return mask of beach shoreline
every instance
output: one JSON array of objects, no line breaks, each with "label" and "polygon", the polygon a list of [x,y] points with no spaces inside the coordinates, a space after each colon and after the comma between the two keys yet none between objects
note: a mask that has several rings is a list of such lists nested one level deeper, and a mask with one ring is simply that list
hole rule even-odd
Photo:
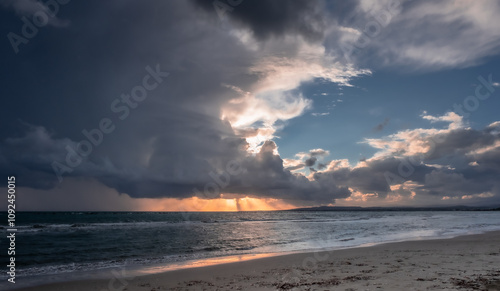
[{"label": "beach shoreline", "polygon": [[122,268],[109,271],[109,278],[62,282],[11,290],[35,291],[66,290],[126,290],[130,291],[157,290],[335,290],[399,290],[406,289],[413,290],[454,289],[475,286],[481,290],[500,290],[500,230],[481,234],[465,235],[452,238],[421,240],[385,243],[368,246],[339,249],[335,250],[280,254],[247,260],[223,262],[207,266],[201,265],[162,272],[155,271],[151,274],[144,273],[140,275]]}]

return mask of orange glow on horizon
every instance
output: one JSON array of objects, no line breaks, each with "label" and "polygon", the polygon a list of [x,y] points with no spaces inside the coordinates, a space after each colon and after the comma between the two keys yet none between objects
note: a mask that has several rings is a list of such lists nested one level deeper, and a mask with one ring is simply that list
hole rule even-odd
[{"label": "orange glow on horizon", "polygon": [[151,198],[147,198],[137,199],[138,207],[140,211],[208,211],[259,211],[282,210],[295,208],[295,206],[281,200],[268,198],[250,198],[252,197],[234,198],[200,199],[196,197],[179,199],[171,198],[159,198],[155,199]]}]

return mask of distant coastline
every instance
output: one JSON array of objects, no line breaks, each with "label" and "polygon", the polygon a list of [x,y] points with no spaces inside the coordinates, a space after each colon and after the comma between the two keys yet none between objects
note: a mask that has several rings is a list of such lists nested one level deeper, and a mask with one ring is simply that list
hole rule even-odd
[{"label": "distant coastline", "polygon": [[298,208],[286,210],[283,211],[500,211],[500,205],[495,206],[457,206],[435,207],[371,207],[349,206],[326,206],[303,208]]}]

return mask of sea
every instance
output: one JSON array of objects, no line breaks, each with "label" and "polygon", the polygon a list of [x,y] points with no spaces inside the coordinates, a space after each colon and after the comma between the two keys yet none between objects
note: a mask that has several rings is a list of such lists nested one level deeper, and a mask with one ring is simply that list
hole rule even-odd
[{"label": "sea", "polygon": [[[163,212],[18,212],[16,216],[16,285],[8,283],[7,266],[2,267],[5,271],[0,274],[0,290],[59,281],[104,277],[112,270],[133,270],[145,273],[151,273],[202,264],[206,262],[214,263],[276,254],[348,248],[391,242],[440,238],[448,238],[469,234],[477,234],[500,229],[500,211],[277,211],[261,211],[257,212],[191,212],[185,213]],[[9,259],[8,254],[7,226],[1,229],[0,246],[1,261],[6,265]]]}]

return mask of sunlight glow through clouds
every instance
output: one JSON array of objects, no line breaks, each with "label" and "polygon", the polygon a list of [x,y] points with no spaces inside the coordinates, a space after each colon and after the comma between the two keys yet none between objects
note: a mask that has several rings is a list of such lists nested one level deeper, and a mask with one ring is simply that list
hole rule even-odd
[{"label": "sunlight glow through clouds", "polygon": [[[31,211],[37,209],[44,211],[59,211],[62,209],[46,208],[40,208],[41,202],[47,199],[53,201],[61,201],[65,211],[89,211],[93,210],[104,211],[172,211],[176,212],[191,211],[249,211],[272,210],[283,210],[297,207],[281,199],[265,198],[257,198],[234,194],[222,194],[222,198],[212,199],[201,199],[197,197],[193,197],[181,199],[173,198],[133,198],[126,194],[120,194],[115,190],[103,185],[95,180],[91,180],[75,179],[69,178],[62,183],[59,187],[52,191],[34,189],[23,187],[17,189],[24,194],[19,197],[19,204],[27,211]],[[78,185],[77,191],[71,189],[71,184]],[[5,206],[6,199],[0,206]],[[71,195],[67,194],[71,191]]]},{"label": "sunlight glow through clouds", "polygon": [[[274,133],[279,129],[276,124],[278,120],[285,121],[300,116],[312,106],[312,100],[306,98],[300,93],[291,92],[303,83],[319,78],[344,86],[351,86],[349,82],[352,78],[371,74],[371,70],[363,69],[356,69],[350,66],[345,66],[326,54],[324,46],[307,42],[301,38],[293,37],[287,37],[280,41],[271,41],[263,48],[262,57],[248,70],[259,79],[248,92],[233,85],[225,84],[222,85],[233,90],[239,97],[228,102],[222,109],[221,118],[229,121],[232,127],[237,130],[252,128],[265,129],[266,134],[255,138],[246,138],[249,145],[249,152],[256,153],[263,141],[275,138]],[[281,45],[284,52],[282,56],[273,56],[270,51],[280,49]],[[241,34],[240,40],[246,44],[251,42],[247,34]],[[297,52],[286,52],[287,47],[298,47]]]},{"label": "sunlight glow through clouds", "polygon": [[238,198],[231,198],[227,199],[223,198],[213,199],[201,199],[193,196],[192,198],[180,199],[165,198],[161,199],[144,199],[141,203],[141,210],[146,211],[226,211],[253,211],[276,210],[282,210],[294,208],[294,206],[292,205],[277,199],[253,198],[248,197]]}]

